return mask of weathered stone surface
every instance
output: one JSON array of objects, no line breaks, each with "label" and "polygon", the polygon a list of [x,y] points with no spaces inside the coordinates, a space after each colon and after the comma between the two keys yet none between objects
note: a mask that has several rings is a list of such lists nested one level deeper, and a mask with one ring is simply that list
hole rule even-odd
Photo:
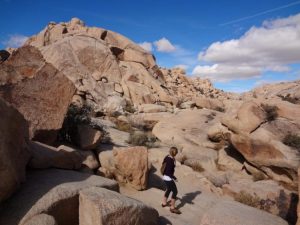
[{"label": "weathered stone surface", "polygon": [[6,103],[1,99],[0,100],[0,165],[0,203],[7,198],[19,187],[21,182],[25,181],[25,168],[30,156],[28,149],[28,125],[26,121],[22,115],[15,109],[10,105]]},{"label": "weathered stone surface", "polygon": [[143,104],[138,107],[140,108],[138,108],[140,113],[151,113],[166,112],[167,110],[165,106],[152,104]]},{"label": "weathered stone surface", "polygon": [[220,113],[205,109],[199,110],[192,110],[181,110],[177,113],[172,115],[165,118],[161,118],[159,122],[153,127],[152,133],[160,140],[165,144],[172,146],[176,146],[182,149],[182,153],[186,155],[189,158],[197,159],[210,158],[210,162],[217,160],[217,151],[212,149],[216,149],[216,143],[210,142],[207,138],[207,131],[210,126],[218,122],[220,117]]},{"label": "weathered stone surface", "polygon": [[23,225],[58,225],[53,216],[52,216],[45,214],[40,214],[38,215],[33,217],[28,221]]},{"label": "weathered stone surface", "polygon": [[230,183],[223,185],[222,190],[223,188],[223,194],[229,195],[233,197],[237,197],[243,192],[253,197],[253,199],[257,199],[259,205],[256,206],[263,210],[264,210],[273,214],[279,216],[293,224],[295,223],[296,215],[296,211],[295,194],[281,186],[277,182],[270,180],[263,180],[255,182],[249,180],[243,179],[239,179],[241,180],[230,181]]},{"label": "weathered stone surface", "polygon": [[6,60],[7,60],[10,55],[10,53],[8,51],[4,50],[0,50],[0,63],[5,61]]},{"label": "weathered stone surface", "polygon": [[218,167],[219,169],[226,170],[241,171],[243,167],[243,162],[242,164],[241,157],[237,154],[239,153],[234,152],[229,148],[224,148],[218,151],[218,162],[217,160]]},{"label": "weathered stone surface", "polygon": [[86,167],[92,170],[97,169],[100,165],[95,155],[92,151],[86,151],[88,150],[83,151],[78,149],[73,148],[69,146],[63,145],[62,145],[57,148],[59,151],[72,152],[76,152],[76,155],[80,154],[82,163],[81,165],[82,167]]},{"label": "weathered stone surface", "polygon": [[125,224],[132,225],[140,224],[151,225],[158,225],[158,212],[154,209],[146,205],[141,202],[134,199],[123,196],[121,194],[108,190],[101,188],[89,188],[91,189],[86,189],[80,192],[79,203],[79,224],[86,225],[100,225],[104,224],[109,225],[121,225]]},{"label": "weathered stone surface", "polygon": [[250,133],[253,131],[261,124],[265,121],[265,114],[263,110],[257,103],[253,102],[249,101],[251,102],[246,102],[242,104],[238,111],[235,120],[235,116],[227,116],[223,118],[222,119],[222,124],[224,124],[230,130],[238,134],[243,132]]},{"label": "weathered stone surface", "polygon": [[111,173],[119,182],[128,183],[134,188],[138,190],[142,190],[147,187],[148,175],[148,157],[147,148],[138,146],[136,147],[130,147],[116,148],[112,151],[108,151],[100,152],[99,156],[99,160],[102,168],[104,168],[107,173],[105,176],[111,177]]},{"label": "weathered stone surface", "polygon": [[55,141],[57,130],[61,128],[66,111],[75,91],[74,85],[60,72],[50,64],[45,61],[39,50],[31,46],[27,46],[20,48],[14,52],[8,60],[1,64],[0,69],[1,76],[0,79],[0,96],[10,103],[23,114],[26,120],[29,121],[30,137],[36,140],[47,143]]},{"label": "weathered stone surface", "polygon": [[219,202],[206,211],[200,221],[199,225],[239,225],[243,224],[244,225],[271,225],[269,224],[276,225],[288,225],[288,223],[279,217],[270,214],[260,210],[247,206],[241,204],[236,202],[226,201],[219,201]]},{"label": "weathered stone surface", "polygon": [[197,107],[205,108],[210,109],[221,111],[224,110],[224,105],[220,100],[216,99],[200,97],[198,97],[193,99]]},{"label": "weathered stone surface", "polygon": [[70,148],[60,148],[58,149],[54,147],[50,146],[37,142],[31,142],[30,145],[30,149],[32,156],[32,157],[29,162],[29,167],[39,169],[51,168],[70,169],[78,169],[80,168],[83,161],[83,159],[78,151],[75,150]]},{"label": "weathered stone surface", "polygon": [[0,224],[13,225],[19,224],[22,225],[35,216],[44,213],[54,217],[58,225],[65,225],[78,224],[79,222],[78,214],[79,206],[79,192],[85,188],[96,187],[101,187],[110,189],[118,192],[118,184],[114,181],[101,177],[77,172],[73,171],[53,169],[44,170],[30,171],[27,174],[27,180],[19,191],[11,198],[0,206]]},{"label": "weathered stone surface", "polygon": [[78,125],[78,143],[82,150],[89,150],[94,149],[97,147],[101,140],[101,138],[103,135],[101,132],[101,131],[94,129],[88,125]]},{"label": "weathered stone surface", "polygon": [[[300,225],[300,201],[298,201],[297,214],[297,219],[298,217],[297,221],[297,225]],[[300,166],[298,169],[298,187],[300,187]],[[300,192],[298,188],[298,199],[300,199]]]},{"label": "weathered stone surface", "polygon": [[281,142],[276,140],[269,132],[261,128],[252,133],[250,136],[246,135],[231,135],[231,142],[240,153],[250,162],[265,172],[269,176],[276,180],[281,181],[292,184],[296,184],[297,180],[296,172],[300,162],[298,153],[296,149],[293,149],[285,145]]}]

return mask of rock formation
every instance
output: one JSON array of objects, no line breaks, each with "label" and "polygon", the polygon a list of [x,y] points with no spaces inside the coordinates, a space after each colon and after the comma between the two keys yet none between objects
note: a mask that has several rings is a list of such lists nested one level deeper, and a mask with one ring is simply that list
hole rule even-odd
[{"label": "rock formation", "polygon": [[[156,64],[154,56],[127,38],[110,30],[86,26],[83,21],[74,18],[69,22],[57,23],[51,22],[38,34],[30,38],[23,47],[0,52],[0,146],[0,224],[12,225],[16,224],[25,225],[42,224],[46,225],[105,224],[196,224],[260,224],[265,225],[274,224],[283,225],[296,223],[298,195],[300,154],[300,130],[299,81],[262,86],[242,95],[227,92],[214,88],[209,80],[188,76],[183,69],[175,68],[161,68]],[[179,192],[177,205],[184,214],[177,216],[160,206],[164,185],[158,170],[171,145],[179,149],[176,165]]]}]

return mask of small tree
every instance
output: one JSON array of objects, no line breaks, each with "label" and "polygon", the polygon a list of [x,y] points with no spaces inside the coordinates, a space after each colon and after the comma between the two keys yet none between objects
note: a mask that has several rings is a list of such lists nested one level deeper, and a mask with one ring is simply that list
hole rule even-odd
[{"label": "small tree", "polygon": [[78,132],[77,127],[77,125],[82,124],[90,124],[91,120],[90,117],[92,110],[90,106],[85,105],[81,108],[73,104],[71,104],[68,109],[67,113],[64,119],[63,125],[61,129],[58,134],[58,141],[65,141],[74,144],[76,144],[76,140]]}]

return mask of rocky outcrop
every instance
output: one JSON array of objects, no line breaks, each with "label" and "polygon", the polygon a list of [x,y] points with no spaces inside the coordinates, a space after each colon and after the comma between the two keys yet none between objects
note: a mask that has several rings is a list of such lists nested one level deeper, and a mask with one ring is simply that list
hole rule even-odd
[{"label": "rocky outcrop", "polygon": [[40,214],[38,215],[33,217],[28,221],[23,225],[58,225],[54,218],[54,217],[51,216],[46,214]]},{"label": "rocky outcrop", "polygon": [[25,181],[25,169],[30,156],[28,149],[28,124],[22,115],[15,109],[10,105],[6,103],[1,99],[0,100],[0,165],[1,165],[0,170],[0,203],[4,200],[8,198],[15,190],[19,188],[20,184]]},{"label": "rocky outcrop", "polygon": [[0,50],[0,63],[3,62],[9,58],[10,54],[8,51],[4,50]]},{"label": "rocky outcrop", "polygon": [[127,183],[134,188],[138,190],[142,190],[147,187],[148,175],[148,153],[146,148],[137,146],[135,147],[130,147],[116,148],[112,151],[108,151],[100,152],[99,157],[100,162],[101,166],[100,170],[104,176],[110,177],[114,177],[118,181],[123,183]]},{"label": "rocky outcrop", "polygon": [[100,225],[104,224],[111,225],[121,225],[125,224],[132,225],[138,224],[153,225],[158,225],[158,214],[156,210],[146,205],[141,202],[134,199],[123,196],[121,194],[108,190],[101,188],[89,188],[91,189],[86,189],[80,192],[79,203],[79,224],[86,225]]},{"label": "rocky outcrop", "polygon": [[103,135],[101,132],[101,131],[94,129],[91,127],[87,125],[78,125],[78,144],[82,150],[88,150],[95,149],[99,144]]},{"label": "rocky outcrop", "polygon": [[0,206],[0,224],[13,225],[19,224],[22,225],[29,223],[30,220],[41,214],[47,214],[53,217],[58,225],[72,225],[79,224],[79,191],[92,187],[100,187],[109,189],[117,192],[119,188],[117,182],[101,177],[77,172],[73,171],[53,169],[48,169],[46,170],[38,170],[27,172],[27,180],[19,191],[11,198]]},{"label": "rocky outcrop", "polygon": [[78,169],[80,168],[83,161],[83,159],[78,151],[75,150],[70,148],[60,148],[58,149],[54,147],[44,144],[37,142],[31,142],[30,145],[30,149],[32,156],[32,157],[29,162],[29,167],[37,169],[53,168],[68,169]]},{"label": "rocky outcrop", "polygon": [[254,182],[250,180],[240,179],[241,180],[232,181],[228,184],[223,185],[222,189],[224,194],[229,195],[239,200],[243,200],[242,198],[246,199],[248,195],[248,199],[252,198],[252,204],[261,209],[273,214],[274,215],[279,216],[286,220],[292,224],[295,224],[296,220],[296,210],[295,193],[292,192],[286,189],[281,186],[276,182],[271,180],[263,180]]},{"label": "rocky outcrop", "polygon": [[44,60],[38,49],[31,46],[26,46],[15,51],[9,59],[0,65],[0,96],[15,107],[22,114],[29,123],[30,138],[46,143],[50,143],[55,140],[57,131],[61,128],[66,111],[75,91],[74,85],[58,70]]},{"label": "rocky outcrop", "polygon": [[279,217],[270,214],[248,206],[234,202],[226,201],[219,201],[219,202],[206,211],[200,221],[200,225],[212,224],[217,225],[241,225],[239,224],[248,225],[258,224],[261,225],[268,225],[272,222],[272,225],[288,225],[288,223]]}]

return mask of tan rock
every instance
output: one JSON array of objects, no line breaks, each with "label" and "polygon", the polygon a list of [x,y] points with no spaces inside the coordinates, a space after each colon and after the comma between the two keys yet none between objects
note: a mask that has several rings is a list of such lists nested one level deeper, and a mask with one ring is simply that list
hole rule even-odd
[{"label": "tan rock", "polygon": [[96,169],[100,167],[100,165],[95,155],[92,151],[88,151],[88,150],[83,151],[73,148],[69,146],[63,145],[62,145],[57,148],[60,151],[72,152],[76,152],[81,155],[82,161],[82,166],[86,167],[92,170]]},{"label": "tan rock", "polygon": [[151,113],[166,112],[167,110],[165,106],[153,104],[143,104],[138,107],[140,108],[138,108],[140,113]]},{"label": "tan rock", "polygon": [[297,151],[285,145],[281,142],[276,140],[271,133],[261,128],[258,129],[249,136],[247,135],[231,135],[231,142],[240,153],[250,162],[256,166],[261,169],[269,176],[276,180],[283,181],[287,183],[294,184],[297,180],[296,171],[299,165],[299,157]]},{"label": "tan rock", "polygon": [[[300,223],[300,201],[298,201],[297,214],[297,219],[298,217],[297,222],[297,224],[295,225],[299,225]],[[300,187],[300,166],[298,169],[298,187]],[[298,196],[300,196],[300,192],[298,188]]]},{"label": "tan rock", "polygon": [[218,151],[218,159],[217,164],[219,169],[226,170],[241,171],[243,167],[243,163],[239,161],[240,156],[232,150],[230,148],[226,148],[226,146],[224,150],[224,148]]},{"label": "tan rock", "polygon": [[241,180],[232,181],[228,184],[223,185],[223,193],[230,196],[234,197],[239,198],[242,192],[247,194],[258,201],[257,203],[259,208],[273,214],[274,215],[279,216],[291,222],[296,219],[296,205],[294,202],[294,194],[278,184],[277,182],[270,180],[263,180],[255,182],[249,180],[243,179],[239,179]]},{"label": "tan rock", "polygon": [[142,147],[136,146],[138,147],[118,148],[114,148],[113,152],[109,151],[100,152],[99,156],[99,160],[102,168],[105,168],[106,174],[109,178],[113,174],[116,179],[120,182],[130,184],[134,188],[138,190],[142,190],[147,187],[148,173],[148,155],[146,147]]},{"label": "tan rock", "polygon": [[82,150],[88,150],[95,149],[99,144],[103,135],[99,130],[96,130],[91,127],[88,125],[78,125],[78,143]]},{"label": "tan rock", "polygon": [[270,223],[273,225],[288,225],[288,223],[279,217],[270,214],[265,212],[236,202],[228,201],[220,201],[205,212],[198,225],[205,225],[209,224],[220,225],[251,225],[255,224],[264,225],[269,225]]},{"label": "tan rock", "polygon": [[223,118],[222,119],[222,124],[235,133],[244,133],[242,132],[250,133],[252,132],[258,127],[265,121],[265,116],[264,112],[260,106],[257,103],[249,101],[251,102],[246,102],[242,104],[237,113],[236,118],[231,116],[227,116]]},{"label": "tan rock", "polygon": [[220,100],[216,99],[208,98],[198,97],[193,99],[194,100],[197,107],[205,108],[210,109],[216,110],[219,111],[223,111],[224,109],[224,105]]},{"label": "tan rock", "polygon": [[29,162],[29,167],[39,169],[51,168],[72,169],[79,169],[81,166],[83,159],[78,151],[75,150],[71,148],[60,148],[58,149],[54,147],[44,144],[37,142],[31,142],[30,145],[30,149],[32,156]]},{"label": "tan rock", "polygon": [[[53,142],[56,138],[57,130],[61,128],[68,106],[75,91],[74,85],[60,72],[50,64],[46,63],[39,51],[35,48],[30,46],[20,48],[6,61],[0,65],[1,77],[0,96],[10,103],[23,114],[26,120],[29,121],[30,138],[47,143]],[[7,71],[2,75],[3,69]],[[4,69],[6,68],[11,68],[8,70]]]},{"label": "tan rock", "polygon": [[119,189],[118,184],[114,181],[98,176],[67,170],[48,169],[46,170],[34,170],[27,173],[27,181],[23,184],[21,189],[11,198],[7,201],[3,203],[0,213],[0,224],[13,225],[19,224],[22,225],[26,223],[32,218],[40,214],[47,214],[55,218],[58,224],[64,225],[79,224],[78,208],[79,196],[79,192],[85,188],[96,187],[101,187],[110,189],[116,191]]},{"label": "tan rock", "polygon": [[33,217],[28,221],[23,225],[58,225],[53,216],[52,216],[45,214],[40,214],[38,215]]},{"label": "tan rock", "polygon": [[158,214],[156,210],[146,205],[141,202],[134,199],[123,196],[121,194],[108,190],[101,188],[90,188],[80,192],[79,209],[79,224],[86,225],[100,225],[104,224],[111,225],[123,225],[124,223],[130,225],[140,224],[151,225],[158,225]]},{"label": "tan rock", "polygon": [[20,184],[25,181],[25,171],[26,165],[29,160],[30,154],[28,150],[28,125],[26,121],[22,115],[15,109],[10,105],[6,103],[1,99],[0,100],[0,165],[1,165],[0,170],[0,203],[4,200],[8,198],[15,190],[19,188]]}]

